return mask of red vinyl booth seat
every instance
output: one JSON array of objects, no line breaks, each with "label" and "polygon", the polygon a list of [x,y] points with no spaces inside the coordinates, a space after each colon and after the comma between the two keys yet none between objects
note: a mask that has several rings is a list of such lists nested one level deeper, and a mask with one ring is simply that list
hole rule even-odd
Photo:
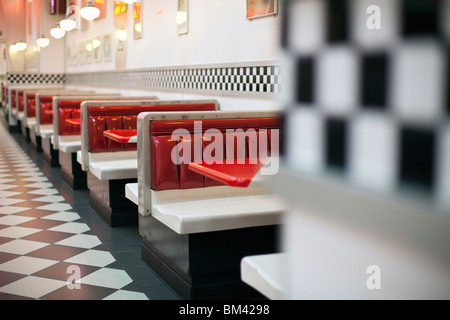
[{"label": "red vinyl booth seat", "polygon": [[143,105],[131,106],[122,106],[88,107],[88,120],[89,152],[93,153],[121,151],[130,151],[138,149],[136,144],[121,143],[108,139],[103,136],[103,131],[107,130],[130,129],[137,129],[137,118],[140,112],[157,112],[190,111],[215,111],[217,106],[213,103],[196,103],[192,104]]},{"label": "red vinyl booth seat", "polygon": [[[198,188],[221,185],[221,183],[194,172],[187,167],[190,164],[182,163],[178,165],[172,161],[171,154],[173,149],[180,142],[171,140],[172,133],[177,129],[187,129],[191,134],[192,142],[191,151],[192,161],[194,161],[194,121],[201,121],[199,120],[188,120],[166,121],[152,121],[150,126],[151,160],[151,189],[158,191],[162,190],[181,189]],[[255,154],[259,154],[258,150],[250,149],[255,146],[259,146],[259,141],[262,137],[267,138],[268,154],[270,156],[271,129],[276,129],[280,130],[281,126],[281,119],[277,117],[275,118],[254,118],[232,119],[215,119],[201,120],[203,133],[209,129],[218,129],[222,133],[223,149],[223,154],[225,159],[227,152],[227,148],[231,148],[231,145],[227,146],[226,129],[241,129],[245,132],[249,129],[255,129],[257,139],[257,143],[250,143],[247,136],[245,140],[245,157]],[[211,142],[211,140],[206,137],[202,140],[202,155],[206,146]],[[234,157],[236,157],[237,139],[233,137],[234,141]],[[267,129],[267,135],[261,133],[261,129]]]}]

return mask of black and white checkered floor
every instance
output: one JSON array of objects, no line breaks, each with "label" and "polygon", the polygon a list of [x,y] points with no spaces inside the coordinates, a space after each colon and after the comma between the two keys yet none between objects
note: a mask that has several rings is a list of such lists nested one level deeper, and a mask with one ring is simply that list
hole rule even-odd
[{"label": "black and white checkered floor", "polygon": [[[38,166],[21,147],[20,135],[15,133],[15,138],[0,124],[0,300],[32,299],[49,300],[140,300],[179,299],[175,293],[140,259],[139,242],[136,226],[114,230],[94,216],[95,212],[76,198],[75,191],[56,187],[52,182],[58,175],[48,167]],[[77,213],[76,206],[81,208]]]}]

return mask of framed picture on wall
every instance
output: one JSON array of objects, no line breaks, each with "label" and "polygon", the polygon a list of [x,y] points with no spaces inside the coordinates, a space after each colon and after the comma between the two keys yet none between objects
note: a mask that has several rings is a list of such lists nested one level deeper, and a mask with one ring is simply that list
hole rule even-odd
[{"label": "framed picture on wall", "polygon": [[72,55],[70,58],[72,61],[72,65],[77,65],[78,63],[78,49],[76,45],[72,45],[71,47],[72,47],[71,51]]},{"label": "framed picture on wall", "polygon": [[142,20],[143,20],[141,16],[142,12],[142,0],[138,0],[133,3],[133,29],[134,39],[141,39],[142,37]]},{"label": "framed picture on wall", "polygon": [[92,40],[85,42],[85,54],[86,62],[87,64],[91,64],[93,61],[93,47]]},{"label": "framed picture on wall", "polygon": [[110,34],[105,34],[103,37],[103,42],[102,46],[103,50],[103,61],[107,62],[112,60],[112,35]]},{"label": "framed picture on wall", "polygon": [[278,0],[246,0],[247,4],[246,13],[246,18],[249,19],[254,19],[268,16],[275,15],[278,13]]},{"label": "framed picture on wall", "polygon": [[79,65],[83,65],[85,61],[85,44],[84,42],[80,42],[78,45],[78,59]]},{"label": "framed picture on wall", "polygon": [[177,34],[179,35],[188,33],[188,0],[178,0],[178,4],[176,16],[177,30]]},{"label": "framed picture on wall", "polygon": [[93,59],[95,63],[101,62],[102,58],[102,42],[100,37],[93,39],[92,43],[93,49]]}]

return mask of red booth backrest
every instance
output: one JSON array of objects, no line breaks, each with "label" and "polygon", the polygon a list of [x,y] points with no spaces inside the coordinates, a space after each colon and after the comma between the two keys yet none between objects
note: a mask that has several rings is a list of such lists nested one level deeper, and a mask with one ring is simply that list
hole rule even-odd
[{"label": "red booth backrest", "polygon": [[30,117],[34,117],[36,116],[36,112],[35,99],[36,94],[27,94],[27,116]]},{"label": "red booth backrest", "polygon": [[67,125],[65,119],[80,118],[80,107],[81,103],[86,100],[66,100],[64,101],[58,101],[58,117],[59,135],[63,136],[64,135],[80,135],[80,128],[78,127]]},{"label": "red booth backrest", "polygon": [[[158,191],[163,190],[198,188],[221,185],[221,183],[194,172],[188,169],[189,164],[183,163],[177,164],[172,161],[172,150],[180,142],[171,140],[172,133],[178,129],[186,129],[191,135],[191,161],[194,161],[194,125],[194,121],[201,121],[199,120],[188,120],[166,121],[152,121],[150,126],[151,160],[151,188]],[[259,150],[250,149],[255,146],[259,146],[259,140],[262,138],[267,138],[268,151],[270,156],[271,129],[281,129],[281,119],[277,117],[275,118],[255,118],[233,119],[215,119],[201,120],[202,128],[202,134],[209,129],[217,129],[222,133],[223,149],[223,156],[226,157],[227,152],[227,148],[231,148],[231,145],[227,145],[227,129],[241,129],[245,132],[249,129],[256,129],[257,144],[249,143],[249,139],[245,138],[245,157],[249,157],[249,155],[259,154]],[[202,139],[202,155],[206,146],[211,143],[211,139]],[[236,140],[233,144],[234,148],[234,159],[237,155],[236,149],[237,145]],[[267,135],[261,133],[261,129],[267,129]]]},{"label": "red booth backrest", "polygon": [[23,92],[24,91],[19,91],[19,108],[18,108],[20,112],[23,112],[24,110]]},{"label": "red booth backrest", "polygon": [[42,102],[41,100],[40,107],[40,124],[44,125],[47,124],[52,124],[53,118],[51,113],[52,111],[52,102]]},{"label": "red booth backrest", "polygon": [[103,131],[107,130],[128,129],[137,129],[137,118],[140,112],[163,112],[186,111],[215,111],[217,106],[213,103],[196,103],[194,104],[152,105],[120,106],[92,107],[88,107],[88,126],[89,148],[89,152],[93,153],[102,152],[122,151],[137,150],[137,144],[120,143],[103,137]]}]

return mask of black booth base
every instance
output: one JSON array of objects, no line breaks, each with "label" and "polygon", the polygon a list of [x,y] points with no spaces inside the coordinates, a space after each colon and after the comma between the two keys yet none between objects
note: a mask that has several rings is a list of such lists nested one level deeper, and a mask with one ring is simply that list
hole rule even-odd
[{"label": "black booth base", "polygon": [[59,159],[61,170],[61,178],[74,190],[78,190],[87,189],[87,173],[81,169],[81,165],[77,161],[77,157],[76,153],[68,153],[59,151]]},{"label": "black booth base", "polygon": [[279,227],[275,225],[191,234],[178,234],[159,221],[152,217],[144,217],[139,214],[139,228],[143,241],[141,247],[142,259],[184,299],[190,300],[255,299],[265,299],[265,297],[241,280],[240,265],[242,258],[246,256],[277,252],[278,231]]},{"label": "black booth base", "polygon": [[25,130],[25,136],[26,142],[31,142],[30,133],[30,128],[26,127]]},{"label": "black booth base", "polygon": [[87,175],[87,182],[89,190],[89,204],[96,212],[100,216],[112,227],[130,225],[137,225],[138,217],[137,208],[135,204],[125,197],[125,185],[128,183],[136,183],[137,179],[105,180],[105,181],[97,179],[92,173],[88,172]]},{"label": "black booth base", "polygon": [[42,139],[41,137],[41,143],[43,151],[43,157],[46,162],[52,167],[58,167],[60,166],[59,161],[59,151],[54,149],[50,139]]}]

